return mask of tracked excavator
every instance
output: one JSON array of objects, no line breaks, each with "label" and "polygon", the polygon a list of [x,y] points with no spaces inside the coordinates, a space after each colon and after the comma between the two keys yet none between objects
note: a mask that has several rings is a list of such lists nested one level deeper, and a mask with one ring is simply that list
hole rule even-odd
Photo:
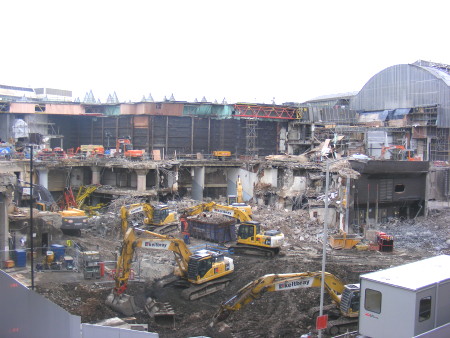
[{"label": "tracked excavator", "polygon": [[[321,287],[322,272],[307,272],[265,275],[249,283],[242,288],[230,299],[222,303],[211,324],[212,325],[227,318],[230,314],[239,310],[249,303],[257,299],[261,298],[264,293],[276,291],[285,291],[302,288],[314,288]],[[328,314],[329,318],[327,332],[332,335],[338,335],[340,328],[356,325],[358,321],[360,288],[359,284],[349,284],[345,285],[335,276],[326,272],[324,274],[324,285],[325,289],[333,300],[333,304],[324,306],[323,310],[323,314]],[[319,314],[319,307],[311,308],[308,314],[312,317],[314,327],[316,319]]]},{"label": "tracked excavator", "polygon": [[[177,265],[173,276],[165,286],[172,284],[178,287],[185,287],[181,294],[184,299],[193,300],[200,298],[223,289],[231,282],[231,279],[226,277],[234,271],[234,266],[233,259],[226,257],[223,253],[205,249],[191,252],[187,245],[181,239],[144,230],[137,229],[130,227],[125,234],[119,255],[116,264],[115,286],[110,295],[107,297],[106,304],[117,311],[129,316],[137,312],[138,310],[133,297],[125,294],[127,288],[130,275],[132,260],[136,249],[141,248],[161,250],[168,250],[173,252]],[[136,233],[140,233],[146,237],[139,237]]]},{"label": "tracked excavator", "polygon": [[144,228],[157,233],[166,234],[178,229],[178,218],[176,212],[170,211],[169,207],[165,204],[152,205],[147,203],[138,203],[121,207],[122,230],[124,234],[128,228],[128,220],[129,216],[138,213],[145,213]]},{"label": "tracked excavator", "polygon": [[193,216],[207,211],[221,214],[235,218],[239,221],[237,233],[237,242],[227,247],[229,251],[235,254],[242,254],[255,255],[269,257],[273,257],[280,252],[281,247],[284,241],[284,234],[277,230],[262,231],[260,223],[252,220],[252,217],[247,213],[238,207],[226,205],[222,205],[213,202],[203,203],[183,210],[182,212],[184,216]]}]

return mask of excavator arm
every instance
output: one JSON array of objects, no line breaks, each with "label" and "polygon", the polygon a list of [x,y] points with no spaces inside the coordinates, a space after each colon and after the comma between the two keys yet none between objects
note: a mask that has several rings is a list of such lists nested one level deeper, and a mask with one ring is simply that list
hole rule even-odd
[{"label": "excavator arm", "polygon": [[[128,281],[130,276],[132,263],[136,248],[144,247],[142,248],[169,250],[173,252],[179,268],[181,272],[182,277],[186,277],[188,268],[189,258],[192,254],[189,249],[182,240],[168,236],[155,233],[148,231],[131,228],[127,229],[124,237],[116,264],[116,273],[114,277],[115,282],[115,286],[111,293],[106,300],[107,304],[116,310],[126,315],[130,315],[136,312],[137,308],[135,304],[132,296],[125,295],[128,285]],[[136,235],[136,231],[139,231],[146,235],[153,236],[153,238],[139,237]]]},{"label": "excavator arm", "polygon": [[132,214],[138,213],[139,212],[143,212],[145,215],[149,220],[153,219],[153,213],[154,209],[153,208],[150,204],[144,203],[135,203],[137,204],[133,204],[126,206],[122,206],[120,211],[122,223],[121,222],[122,228],[122,233],[125,234],[128,228],[128,217]]},{"label": "excavator arm", "polygon": [[240,222],[251,221],[252,219],[250,215],[242,210],[238,207],[229,206],[225,205],[221,205],[213,202],[203,203],[183,210],[182,213],[188,216],[193,216],[199,214],[203,212],[213,212],[221,214],[235,218],[239,220]]},{"label": "excavator arm", "polygon": [[[221,304],[220,308],[214,317],[214,321],[223,321],[233,312],[240,310],[242,307],[256,299],[259,299],[265,292],[282,291],[300,288],[306,288],[321,287],[322,272],[318,272],[307,272],[280,274],[271,274],[265,275],[249,283],[239,290],[233,297]],[[345,287],[343,283],[335,276],[326,272],[324,274],[324,286],[331,297],[336,303],[340,304],[340,297]]]}]

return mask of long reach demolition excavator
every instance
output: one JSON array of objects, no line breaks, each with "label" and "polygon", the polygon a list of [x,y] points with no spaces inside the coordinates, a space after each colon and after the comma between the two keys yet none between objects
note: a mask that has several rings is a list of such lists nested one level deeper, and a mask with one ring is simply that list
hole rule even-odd
[{"label": "long reach demolition excavator", "polygon": [[[183,240],[167,235],[136,229],[131,227],[126,230],[119,255],[116,264],[115,286],[109,296],[107,297],[106,304],[117,311],[129,316],[137,312],[138,310],[133,296],[125,294],[127,288],[131,270],[132,261],[136,248],[143,248],[161,250],[168,250],[173,252],[177,265],[173,274],[178,277],[173,280],[178,288],[180,286],[185,287],[180,296],[188,300],[194,300],[223,289],[231,282],[231,279],[225,277],[234,271],[234,264],[233,259],[224,256],[223,252],[204,249],[191,252]],[[136,232],[139,232],[146,237],[139,237]]]},{"label": "long reach demolition excavator", "polygon": [[[265,292],[285,291],[302,288],[314,288],[321,287],[322,271],[317,272],[307,272],[265,275],[249,283],[243,287],[232,297],[228,300],[222,303],[218,311],[214,316],[214,321],[210,324],[213,325],[217,322],[225,320],[230,314],[239,310],[247,304],[262,297]],[[345,327],[356,325],[358,321],[360,288],[360,284],[350,284],[344,285],[337,277],[330,273],[324,272],[324,287],[334,303],[323,307],[323,314],[327,314],[329,317],[327,328],[327,332],[332,335],[338,334],[341,327]],[[309,314],[312,318],[314,322],[319,314],[319,307],[315,307],[309,310]]]},{"label": "long reach demolition excavator", "polygon": [[212,212],[222,214],[236,219],[239,221],[237,233],[237,242],[226,247],[227,249],[235,254],[243,254],[256,255],[268,257],[272,257],[280,252],[281,247],[284,241],[284,234],[277,230],[271,230],[263,231],[260,223],[252,220],[252,218],[247,212],[236,206],[228,205],[223,205],[212,202],[207,203],[203,203],[183,210],[182,213],[185,216],[192,216],[197,215],[203,212]]}]

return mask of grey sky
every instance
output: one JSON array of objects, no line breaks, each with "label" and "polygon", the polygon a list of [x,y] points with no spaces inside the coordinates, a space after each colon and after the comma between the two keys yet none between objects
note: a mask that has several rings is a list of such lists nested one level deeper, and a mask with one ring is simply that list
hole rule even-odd
[{"label": "grey sky", "polygon": [[83,99],[86,92],[92,89],[95,96],[105,103],[108,94],[115,92],[121,101],[138,101],[150,92],[156,101],[174,94],[175,99],[191,101],[205,97],[210,101],[226,99],[230,102],[245,101],[270,103],[274,97],[276,102],[304,101],[321,95],[357,91],[374,75],[385,68],[399,63],[411,63],[419,59],[450,64],[445,36],[448,30],[447,16],[450,6],[447,1],[274,1],[168,1],[108,1],[98,0],[84,1],[18,1],[2,2],[2,23],[1,84],[68,89],[74,91],[74,96]]}]

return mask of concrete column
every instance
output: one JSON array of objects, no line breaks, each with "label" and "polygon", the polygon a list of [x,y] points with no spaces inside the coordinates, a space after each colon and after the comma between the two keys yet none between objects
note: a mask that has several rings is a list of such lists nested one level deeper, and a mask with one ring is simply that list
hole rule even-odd
[{"label": "concrete column", "polygon": [[100,179],[101,181],[100,174],[100,167],[94,166],[91,167],[92,173],[92,183],[90,184],[100,184]]},{"label": "concrete column", "polygon": [[46,168],[38,169],[37,170],[39,177],[39,185],[41,185],[47,189],[48,189],[48,176],[49,170]]},{"label": "concrete column", "polygon": [[9,251],[8,238],[9,231],[8,208],[8,198],[6,194],[0,192],[0,266],[3,267],[3,262],[9,259]]},{"label": "concrete column", "polygon": [[146,191],[146,176],[148,172],[148,170],[142,169],[137,169],[139,170],[135,170],[135,171],[137,175],[137,191]]},{"label": "concrete column", "polygon": [[172,190],[174,192],[178,191],[178,167],[174,167],[173,174],[168,176],[168,185]]},{"label": "concrete column", "polygon": [[191,169],[192,183],[192,190],[191,194],[193,199],[196,200],[201,201],[203,200],[203,196],[205,177],[205,167],[196,167]]}]

